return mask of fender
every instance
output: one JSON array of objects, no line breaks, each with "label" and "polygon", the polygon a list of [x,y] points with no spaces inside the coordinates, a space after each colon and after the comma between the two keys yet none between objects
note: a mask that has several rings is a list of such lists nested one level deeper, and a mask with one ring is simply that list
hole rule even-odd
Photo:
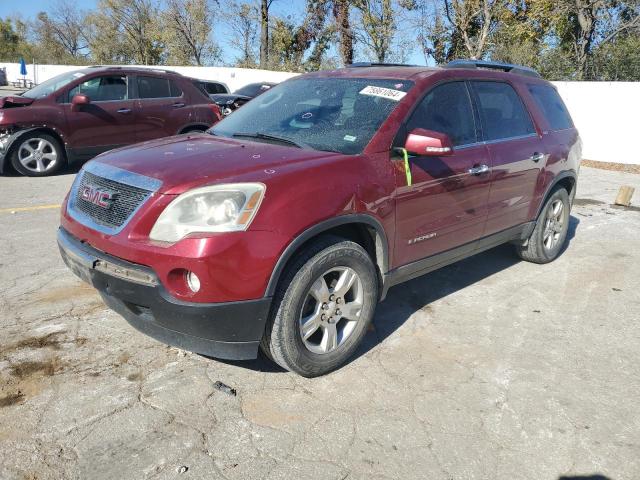
[{"label": "fender", "polygon": [[557,175],[550,184],[545,191],[539,206],[538,206],[534,220],[535,221],[539,216],[545,203],[545,201],[548,197],[552,189],[561,181],[566,178],[572,178],[574,181],[574,185],[573,192],[569,192],[570,198],[571,203],[573,203],[573,198],[577,189],[577,175],[575,171],[571,170],[565,170]]},{"label": "fender", "polygon": [[38,126],[36,127],[31,127],[18,130],[10,134],[4,138],[0,137],[0,174],[3,174],[8,160],[8,156],[11,150],[12,145],[22,136],[32,131],[45,129],[51,131],[62,140],[61,143],[66,154],[66,146],[62,135],[56,130],[50,127]]},{"label": "fender", "polygon": [[379,221],[370,215],[366,214],[345,214],[324,221],[312,226],[304,231],[291,242],[285,249],[278,260],[269,280],[266,291],[265,296],[270,297],[274,295],[281,275],[287,263],[302,244],[321,233],[329,230],[338,226],[358,223],[373,227],[376,233],[375,245],[376,249],[376,262],[382,274],[383,278],[388,270],[388,243],[386,234],[382,225]]}]

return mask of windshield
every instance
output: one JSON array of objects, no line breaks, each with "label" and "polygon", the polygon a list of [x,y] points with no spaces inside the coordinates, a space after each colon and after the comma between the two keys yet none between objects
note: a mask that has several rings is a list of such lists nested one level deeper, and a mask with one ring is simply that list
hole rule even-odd
[{"label": "windshield", "polygon": [[409,89],[413,86],[413,82],[401,80],[358,78],[301,78],[288,81],[273,88],[251,101],[217,124],[209,131],[214,134],[227,137],[260,134],[260,141],[268,141],[267,136],[277,137],[318,150],[331,151],[347,154],[360,154],[373,136]]},{"label": "windshield", "polygon": [[47,96],[70,83],[78,78],[84,76],[84,72],[76,71],[74,72],[67,72],[50,79],[23,93],[22,96],[35,99],[42,98]]},{"label": "windshield", "polygon": [[256,83],[252,84],[248,84],[233,92],[235,93],[233,94],[251,97],[255,97],[267,90],[271,88],[274,84],[264,83]]}]

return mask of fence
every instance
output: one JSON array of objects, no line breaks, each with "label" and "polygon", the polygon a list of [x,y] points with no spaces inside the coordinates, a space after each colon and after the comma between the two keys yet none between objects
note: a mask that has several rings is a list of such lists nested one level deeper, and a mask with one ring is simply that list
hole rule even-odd
[{"label": "fence", "polygon": [[[640,82],[554,82],[567,106],[583,139],[583,159],[631,164],[640,164],[640,155],[636,149],[635,140],[635,130],[639,123],[636,116],[640,110]],[[280,82],[295,75],[291,73],[252,69],[217,67],[178,67],[168,66],[163,68],[173,70],[185,75],[197,78],[224,82],[232,90],[253,82]],[[35,65],[27,65],[27,78],[40,83],[58,74],[82,67],[53,65]],[[9,82],[21,79],[19,64],[0,63],[0,67],[6,67]]]}]

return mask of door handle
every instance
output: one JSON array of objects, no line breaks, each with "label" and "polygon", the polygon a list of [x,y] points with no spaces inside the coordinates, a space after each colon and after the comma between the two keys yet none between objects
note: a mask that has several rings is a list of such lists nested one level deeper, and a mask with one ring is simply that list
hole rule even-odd
[{"label": "door handle", "polygon": [[468,173],[472,175],[478,176],[488,172],[490,170],[488,166],[484,164],[481,165],[472,167],[468,171]]},{"label": "door handle", "polygon": [[117,113],[123,114],[127,114],[131,113],[132,110],[129,108],[122,108],[117,110]]},{"label": "door handle", "polygon": [[185,106],[185,103],[175,103],[171,106],[174,108],[180,108]]},{"label": "door handle", "polygon": [[532,160],[537,163],[538,162],[543,159],[544,159],[545,155],[542,153],[536,152],[529,158]]}]

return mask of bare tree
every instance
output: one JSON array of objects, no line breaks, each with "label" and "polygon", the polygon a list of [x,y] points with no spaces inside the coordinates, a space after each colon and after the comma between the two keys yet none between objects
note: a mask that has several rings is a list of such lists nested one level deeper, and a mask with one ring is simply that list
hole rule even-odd
[{"label": "bare tree", "polygon": [[479,59],[483,57],[488,48],[488,40],[490,35],[496,28],[498,21],[497,15],[500,8],[504,6],[504,0],[444,0],[444,10],[447,19],[462,39],[470,58],[475,59]]},{"label": "bare tree", "polygon": [[226,21],[233,33],[230,43],[232,47],[240,52],[240,56],[237,61],[237,66],[248,68],[254,68],[256,65],[256,53],[255,55],[258,26],[258,9],[253,5],[245,3],[239,3],[235,1],[231,1],[226,4],[225,9],[228,13],[226,16]]},{"label": "bare tree", "polygon": [[[69,56],[73,59],[83,59],[87,57],[88,41],[85,34],[86,28],[85,15],[69,0],[57,0],[52,6],[50,12],[39,12],[33,26],[34,33],[38,42],[51,52],[57,52],[56,56],[61,57]],[[63,60],[63,57],[56,60]]]},{"label": "bare tree", "polygon": [[211,33],[215,18],[215,7],[219,7],[217,0],[167,0],[162,16],[164,28],[163,33],[169,55],[169,61],[181,64],[193,64],[201,66],[214,60],[219,56],[219,51],[211,37]]}]

